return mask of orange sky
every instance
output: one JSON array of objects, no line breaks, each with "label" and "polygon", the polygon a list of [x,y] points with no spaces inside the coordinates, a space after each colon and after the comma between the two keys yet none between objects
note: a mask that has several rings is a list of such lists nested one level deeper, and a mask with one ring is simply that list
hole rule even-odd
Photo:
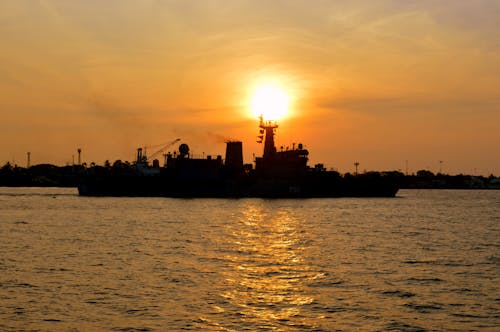
[{"label": "orange sky", "polygon": [[247,107],[249,92],[255,81],[268,78],[281,81],[294,100],[290,116],[280,122],[277,138],[279,146],[302,142],[310,151],[311,163],[322,162],[343,172],[353,171],[355,161],[360,161],[360,170],[405,170],[406,159],[411,173],[423,168],[438,171],[442,159],[442,171],[450,173],[500,174],[500,22],[500,2],[495,0],[387,1],[163,1],[93,0],[53,1],[2,0],[0,6],[0,165],[10,160],[25,167],[27,150],[31,152],[33,163],[66,164],[81,146],[84,161],[131,160],[137,147],[168,142],[178,137],[189,144],[195,154],[223,154],[225,138],[243,140],[246,162],[252,162],[252,153],[261,154],[261,147],[256,143],[257,121]]}]

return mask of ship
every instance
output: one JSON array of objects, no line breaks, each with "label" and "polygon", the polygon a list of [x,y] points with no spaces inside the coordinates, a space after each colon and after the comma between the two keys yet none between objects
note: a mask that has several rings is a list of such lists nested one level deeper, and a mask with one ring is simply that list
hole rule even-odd
[{"label": "ship", "polygon": [[311,198],[334,197],[395,197],[399,187],[397,172],[368,172],[361,174],[342,174],[333,170],[327,170],[323,164],[308,166],[309,152],[301,143],[288,148],[276,149],[275,136],[278,125],[276,121],[268,121],[260,117],[258,142],[263,144],[263,155],[255,158],[254,164],[243,164],[243,145],[241,141],[226,141],[225,159],[221,155],[198,158],[191,155],[189,146],[185,143],[180,144],[177,151],[164,154],[165,164],[161,167],[157,158],[151,164],[142,148],[137,149],[137,157],[134,163],[117,162],[106,167],[97,166],[85,168],[78,178],[78,191],[80,196],[118,196],[199,198],[203,197],[218,198]]}]

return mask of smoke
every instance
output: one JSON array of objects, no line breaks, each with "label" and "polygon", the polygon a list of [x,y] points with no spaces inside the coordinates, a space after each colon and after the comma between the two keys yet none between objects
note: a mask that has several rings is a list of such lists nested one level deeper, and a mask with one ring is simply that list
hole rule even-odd
[{"label": "smoke", "polygon": [[206,132],[207,139],[211,142],[219,144],[221,143],[225,143],[229,141],[234,141],[237,139],[231,138],[232,137],[222,135],[218,133],[208,132]]}]

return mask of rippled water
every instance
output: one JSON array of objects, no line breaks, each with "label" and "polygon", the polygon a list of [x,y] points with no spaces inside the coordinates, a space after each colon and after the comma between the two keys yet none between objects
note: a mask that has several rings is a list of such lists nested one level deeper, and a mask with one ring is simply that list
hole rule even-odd
[{"label": "rippled water", "polygon": [[395,199],[315,199],[299,200],[124,198],[97,198],[79,197],[73,189],[47,188],[0,188],[0,331],[36,330],[41,331],[93,331],[240,330],[327,331],[500,331],[500,249],[500,191],[401,191]]}]

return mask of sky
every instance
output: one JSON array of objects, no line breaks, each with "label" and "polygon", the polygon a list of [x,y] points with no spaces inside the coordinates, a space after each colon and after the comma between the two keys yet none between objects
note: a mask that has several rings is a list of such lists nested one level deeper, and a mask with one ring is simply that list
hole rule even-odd
[{"label": "sky", "polygon": [[254,155],[261,155],[263,146],[257,143],[258,121],[248,108],[251,90],[265,79],[278,82],[291,97],[290,111],[279,123],[276,139],[278,147],[301,143],[310,151],[310,164],[320,163],[342,172],[354,172],[354,162],[359,162],[359,170],[399,170],[411,173],[423,169],[452,174],[500,174],[500,1],[496,0],[304,1],[249,1],[71,0],[1,0],[0,8],[0,166],[9,161],[25,167],[27,151],[31,152],[31,163],[71,164],[80,147],[83,161],[103,164],[105,160],[134,160],[136,148],[165,144],[179,138],[189,145],[194,155],[225,154],[225,140],[243,140],[245,162],[250,164]]}]

